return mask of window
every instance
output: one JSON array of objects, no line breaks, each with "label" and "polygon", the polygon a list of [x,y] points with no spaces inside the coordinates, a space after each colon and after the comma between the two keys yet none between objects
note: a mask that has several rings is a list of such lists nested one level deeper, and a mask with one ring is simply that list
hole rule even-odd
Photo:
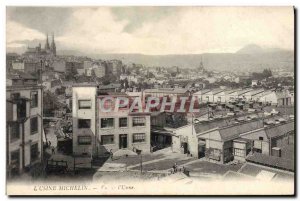
[{"label": "window", "polygon": [[124,118],[119,118],[119,127],[127,127],[127,118],[126,117]]},{"label": "window", "polygon": [[31,162],[35,161],[38,157],[39,156],[38,143],[31,145],[30,149],[31,159],[30,157]]},{"label": "window", "polygon": [[20,130],[19,123],[17,122],[13,122],[11,125],[11,140],[15,140],[20,138]]},{"label": "window", "polygon": [[264,140],[264,138],[263,137],[259,137],[259,140]]},{"label": "window", "polygon": [[34,108],[38,106],[38,92],[37,91],[33,91],[32,93],[31,91],[31,100],[30,104],[31,108]]},{"label": "window", "polygon": [[11,174],[13,175],[17,175],[19,174],[20,162],[20,151],[18,150],[11,152]]},{"label": "window", "polygon": [[78,136],[78,144],[81,145],[91,145],[92,141],[92,140],[91,136]]},{"label": "window", "polygon": [[26,108],[27,108],[26,105],[26,100],[24,99],[20,99],[19,101],[18,99],[17,106],[17,118],[26,118],[27,113]]},{"label": "window", "polygon": [[102,118],[101,121],[101,128],[110,128],[114,127],[114,119],[112,118]]},{"label": "window", "polygon": [[78,122],[78,128],[90,128],[91,126],[91,120],[89,119],[79,119]]},{"label": "window", "polygon": [[133,143],[145,142],[145,134],[143,133],[136,133],[138,134],[133,134]]},{"label": "window", "polygon": [[32,134],[34,134],[38,132],[38,118],[36,117],[34,117],[30,119],[31,133]]},{"label": "window", "polygon": [[234,155],[236,156],[245,157],[245,150],[243,149],[239,149],[235,148],[234,151]]},{"label": "window", "polygon": [[110,144],[114,144],[114,135],[102,135],[101,138],[101,145]]},{"label": "window", "polygon": [[138,126],[145,126],[146,120],[146,118],[144,117],[133,117],[133,127]]},{"label": "window", "polygon": [[79,100],[78,103],[79,109],[91,109],[91,100]]}]

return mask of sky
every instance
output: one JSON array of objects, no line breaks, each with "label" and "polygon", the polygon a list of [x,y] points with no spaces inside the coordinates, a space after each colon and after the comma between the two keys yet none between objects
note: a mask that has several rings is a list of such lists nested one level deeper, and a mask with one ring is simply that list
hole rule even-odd
[{"label": "sky", "polygon": [[7,51],[23,52],[28,46],[33,47],[40,43],[44,45],[47,32],[51,36],[54,32],[57,50],[71,50],[91,54],[120,53],[137,53],[151,55],[184,54],[219,53],[232,53],[249,44],[255,44],[265,48],[279,48],[293,50],[294,44],[294,12],[292,7],[6,7],[6,43]]}]

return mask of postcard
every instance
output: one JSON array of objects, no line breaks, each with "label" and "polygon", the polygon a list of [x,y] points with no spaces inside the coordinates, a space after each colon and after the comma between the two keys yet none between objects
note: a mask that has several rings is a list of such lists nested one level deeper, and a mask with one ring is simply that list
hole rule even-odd
[{"label": "postcard", "polygon": [[201,196],[234,195],[295,195],[295,59],[294,55],[295,13],[294,7],[251,7],[151,6],[123,7],[93,6],[43,7],[7,6],[6,12],[6,195],[90,195],[99,196],[122,195],[197,195]]}]

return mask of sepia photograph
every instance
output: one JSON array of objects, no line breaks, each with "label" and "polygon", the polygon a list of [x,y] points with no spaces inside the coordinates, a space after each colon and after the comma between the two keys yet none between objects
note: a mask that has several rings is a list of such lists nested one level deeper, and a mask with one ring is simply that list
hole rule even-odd
[{"label": "sepia photograph", "polygon": [[295,196],[296,179],[295,70],[295,7],[290,6],[88,6],[7,6],[5,27],[6,43],[6,93],[5,97],[6,113],[6,138],[5,142],[6,172],[6,195],[11,196],[39,196],[43,195],[66,196],[82,195],[101,196],[168,196],[218,196],[222,195],[237,196],[253,195],[266,196]]}]

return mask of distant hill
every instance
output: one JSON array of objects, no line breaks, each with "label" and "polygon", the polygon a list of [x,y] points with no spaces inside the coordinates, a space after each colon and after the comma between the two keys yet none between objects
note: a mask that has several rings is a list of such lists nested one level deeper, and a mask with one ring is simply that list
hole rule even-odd
[{"label": "distant hill", "polygon": [[97,59],[102,59],[106,60],[115,59],[122,60],[125,64],[134,63],[142,64],[146,66],[159,66],[170,67],[177,66],[185,68],[194,68],[198,67],[202,59],[205,68],[209,70],[218,70],[225,71],[223,70],[246,71],[262,71],[262,69],[267,68],[274,69],[280,67],[284,67],[293,70],[294,66],[294,55],[293,51],[289,51],[276,48],[271,48],[265,49],[255,44],[251,44],[244,47],[235,53],[209,53],[199,54],[177,55],[154,55],[132,54],[91,54],[87,55],[76,51],[61,51],[57,54],[70,54],[78,56],[88,56]]},{"label": "distant hill", "polygon": [[285,52],[286,50],[278,48],[263,48],[255,44],[250,44],[248,45],[247,45],[236,52],[238,54],[259,54],[275,52]]},{"label": "distant hill", "polygon": [[262,53],[264,52],[263,48],[262,48],[259,46],[255,44],[250,44],[242,48],[235,53],[240,54],[255,54]]}]

